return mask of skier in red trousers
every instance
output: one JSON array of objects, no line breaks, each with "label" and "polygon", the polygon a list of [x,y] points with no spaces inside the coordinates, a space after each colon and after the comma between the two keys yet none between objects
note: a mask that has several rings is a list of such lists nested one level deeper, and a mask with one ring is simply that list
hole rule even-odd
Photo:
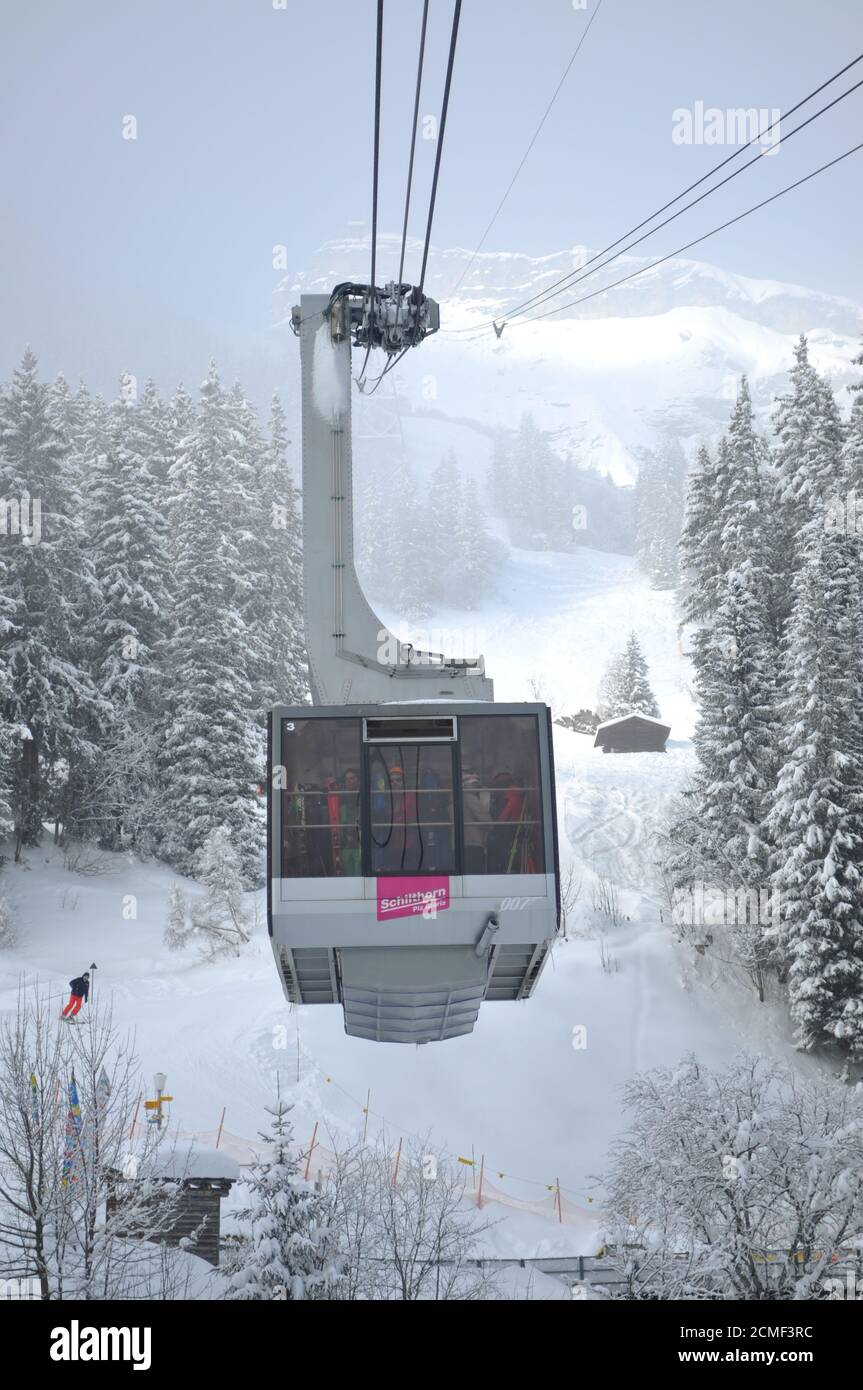
[{"label": "skier in red trousers", "polygon": [[61,1017],[70,1020],[78,1013],[83,1003],[87,1001],[89,992],[89,972],[85,971],[81,977],[77,977],[70,982],[71,995],[67,1004],[61,1013]]}]

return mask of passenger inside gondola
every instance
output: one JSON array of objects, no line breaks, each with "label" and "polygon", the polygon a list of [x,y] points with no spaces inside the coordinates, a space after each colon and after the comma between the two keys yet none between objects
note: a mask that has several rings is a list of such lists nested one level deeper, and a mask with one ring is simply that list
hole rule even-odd
[{"label": "passenger inside gondola", "polygon": [[449,745],[438,747],[417,744],[392,747],[375,747],[370,753],[372,873],[389,875],[455,872],[452,782],[451,771],[452,750]]},{"label": "passenger inside gondola", "polygon": [[350,767],[345,773],[339,809],[339,820],[341,828],[340,849],[340,856],[342,871],[345,875],[357,876],[361,875],[360,808],[360,779],[358,770]]},{"label": "passenger inside gondola", "polygon": [[462,762],[462,785],[464,874],[508,875],[544,872],[539,766],[536,721],[531,716],[463,716],[459,722],[459,739]]},{"label": "passenger inside gondola", "polygon": [[464,829],[464,873],[469,874],[484,874],[486,870],[486,844],[487,830],[490,819],[490,793],[482,789],[479,772],[474,766],[463,769],[462,780],[462,802]]},{"label": "passenger inside gondola", "polygon": [[495,774],[492,781],[493,790],[490,795],[490,818],[493,823],[489,829],[488,842],[488,873],[501,874],[524,871],[515,863],[524,819],[525,795],[522,789],[522,780],[510,771],[502,771]]},{"label": "passenger inside gondola", "polygon": [[282,827],[284,876],[318,878],[361,875],[362,871],[360,800],[360,745],[357,721],[325,720],[292,720],[283,740],[283,754],[288,790],[284,793]]},{"label": "passenger inside gondola", "polygon": [[[409,739],[363,743],[359,718],[292,720],[282,739],[287,788],[283,795],[282,834],[284,876],[312,878],[438,874],[505,875],[544,873],[544,861],[537,728],[534,716],[500,715],[463,715],[458,722],[458,739],[427,742]],[[453,782],[460,765],[461,826],[456,827]],[[363,854],[364,826],[369,834],[369,850]],[[367,788],[365,807],[362,800],[362,786]]]}]

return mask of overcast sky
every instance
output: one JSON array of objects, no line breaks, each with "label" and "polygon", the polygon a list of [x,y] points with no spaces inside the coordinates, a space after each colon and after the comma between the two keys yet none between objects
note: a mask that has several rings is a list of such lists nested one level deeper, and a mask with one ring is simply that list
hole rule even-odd
[{"label": "overcast sky", "polygon": [[[178,374],[194,385],[212,354],[237,362],[264,349],[272,315],[273,245],[286,244],[290,271],[302,270],[320,243],[370,221],[374,0],[225,0],[3,0],[0,23],[0,112],[4,149],[0,187],[0,371],[5,377],[29,340],[49,373],[59,370],[109,392],[124,367],[168,385]],[[603,246],[717,162],[728,149],[673,143],[673,112],[701,101],[708,107],[786,108],[863,50],[863,3],[859,0],[605,0],[535,147],[487,242],[487,249],[546,254],[577,243]],[[434,237],[436,245],[475,247],[598,1],[576,9],[571,0],[464,0]],[[860,241],[863,152],[693,253],[745,275],[783,279],[863,301]],[[666,252],[863,139],[863,88],[645,248]],[[400,229],[421,0],[388,0],[385,10],[384,116],[380,227]],[[432,0],[423,115],[438,111],[452,9],[451,0]],[[435,143],[420,141],[415,231],[420,232]],[[863,76],[863,63],[804,114]],[[137,139],[122,138],[127,116],[137,121]]]}]

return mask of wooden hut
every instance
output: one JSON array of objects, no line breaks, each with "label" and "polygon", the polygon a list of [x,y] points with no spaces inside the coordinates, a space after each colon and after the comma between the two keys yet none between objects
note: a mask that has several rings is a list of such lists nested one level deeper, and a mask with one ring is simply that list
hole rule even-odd
[{"label": "wooden hut", "polygon": [[593,747],[601,747],[604,753],[617,752],[663,751],[671,728],[658,719],[639,713],[635,713],[608,720],[598,726]]},{"label": "wooden hut", "polygon": [[[221,1202],[240,1175],[239,1165],[226,1153],[188,1141],[170,1142],[166,1136],[156,1154],[144,1159],[142,1165],[148,1179],[179,1184],[180,1192],[170,1229],[148,1233],[147,1240],[176,1246],[188,1240],[187,1250],[217,1267],[219,1261],[221,1218]],[[126,1172],[115,1174],[113,1188],[137,1181],[137,1165],[132,1152]],[[113,1191],[107,1202],[109,1214],[118,1207]]]}]

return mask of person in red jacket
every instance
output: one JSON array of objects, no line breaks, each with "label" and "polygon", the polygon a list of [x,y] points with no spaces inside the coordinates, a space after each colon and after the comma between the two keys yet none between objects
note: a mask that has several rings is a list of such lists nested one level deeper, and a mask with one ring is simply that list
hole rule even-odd
[{"label": "person in red jacket", "polygon": [[520,871],[516,861],[516,846],[520,825],[523,819],[525,802],[525,794],[519,778],[508,771],[496,773],[492,780],[493,789],[490,800],[490,814],[494,824],[490,829],[488,847],[488,872],[501,874]]},{"label": "person in red jacket", "polygon": [[71,1020],[80,1010],[84,1002],[88,999],[89,991],[89,972],[85,971],[81,977],[77,977],[70,982],[71,996],[60,1017]]}]

